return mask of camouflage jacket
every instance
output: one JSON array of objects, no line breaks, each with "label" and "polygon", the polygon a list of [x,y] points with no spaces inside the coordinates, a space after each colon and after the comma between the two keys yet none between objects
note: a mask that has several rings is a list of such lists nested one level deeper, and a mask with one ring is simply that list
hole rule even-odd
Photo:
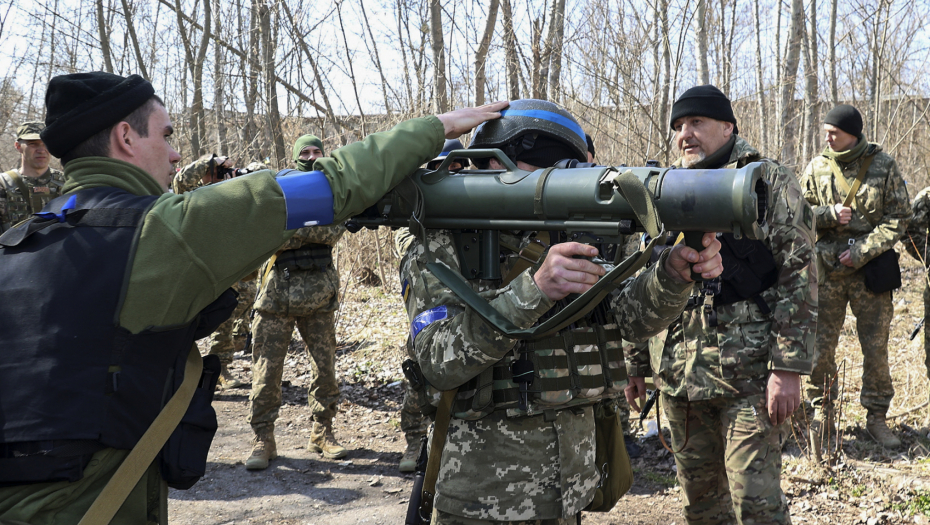
[{"label": "camouflage jacket", "polygon": [[[657,385],[666,394],[696,400],[757,394],[765,391],[769,370],[783,370],[809,374],[813,366],[817,308],[817,269],[815,264],[812,212],[803,198],[797,181],[791,171],[771,160],[764,160],[766,179],[772,187],[773,202],[767,213],[768,234],[764,242],[773,255],[779,271],[777,283],[760,294],[772,313],[766,316],[752,299],[716,307],[718,322],[716,328],[709,325],[701,307],[687,309],[668,329],[645,345],[625,347],[629,376],[654,377]],[[740,137],[736,139],[727,167],[734,168],[762,160],[761,154]],[[694,287],[695,296],[700,293],[700,285]]]},{"label": "camouflage jacket", "polygon": [[[895,160],[877,144],[869,144],[865,154],[850,163],[839,163],[849,187],[853,185],[863,159],[867,155],[875,156],[851,206],[853,210],[851,221],[845,225],[839,225],[834,205],[844,201],[847,193],[837,184],[830,160],[822,155],[815,158],[808,164],[800,180],[805,199],[814,207],[817,227],[817,252],[822,273],[821,279],[833,276],[848,276],[861,268],[870,260],[893,247],[903,235],[911,214],[911,209],[906,187]],[[839,263],[839,255],[849,249],[854,269]]]},{"label": "camouflage jacket", "polygon": [[906,235],[901,239],[907,252],[919,262],[921,262],[926,268],[930,259],[930,253],[928,253],[928,237],[930,237],[930,186],[920,191],[914,199],[911,207],[912,211],[912,216],[909,221],[906,230]]},{"label": "camouflage jacket", "polygon": [[213,169],[213,160],[201,158],[181,168],[172,180],[171,187],[172,191],[176,194],[182,194],[200,187],[204,185],[202,181],[203,177],[207,174],[207,171]]},{"label": "camouflage jacket", "polygon": [[[33,213],[33,207],[37,212],[49,201],[61,195],[61,189],[65,182],[65,177],[63,172],[49,167],[42,176],[36,178],[21,176],[21,169],[15,169],[0,174],[0,232],[7,230],[12,226],[30,217]],[[11,172],[15,172],[30,191],[30,195],[25,197]]]},{"label": "camouflage jacket", "polygon": [[[267,262],[260,270],[258,276],[261,281],[254,308],[258,311],[296,317],[311,315],[315,312],[324,312],[335,311],[338,307],[339,277],[336,268],[331,264],[320,270],[285,270],[278,265],[270,269]],[[298,229],[290,240],[282,246],[278,253],[297,249],[315,244],[323,244],[331,247],[335,246],[346,230],[342,225],[307,227]]]},{"label": "camouflage jacket", "polygon": [[[510,521],[567,517],[577,514],[590,502],[600,478],[594,463],[594,427],[592,407],[586,406],[537,416],[511,417],[510,411],[495,411],[480,419],[453,418],[442,456],[435,506],[446,512],[475,519]],[[412,326],[419,316],[445,308],[452,314],[428,324],[417,333],[411,350],[430,386],[445,390],[456,388],[503,360],[512,362],[517,342],[494,330],[425,267],[432,261],[458,271],[460,266],[449,231],[429,230],[425,245],[414,238],[401,261],[400,274],[405,304]],[[658,332],[682,311],[690,286],[673,281],[660,264],[631,281],[611,302],[611,311],[626,338],[643,339]],[[488,281],[472,281],[472,287],[518,327],[528,328],[554,305],[536,286],[531,269],[523,272],[504,287]],[[512,257],[502,266],[502,275],[507,275]]]}]

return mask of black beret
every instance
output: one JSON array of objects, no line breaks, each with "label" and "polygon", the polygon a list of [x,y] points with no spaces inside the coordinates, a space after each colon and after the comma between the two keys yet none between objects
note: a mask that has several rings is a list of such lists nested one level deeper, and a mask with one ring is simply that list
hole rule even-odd
[{"label": "black beret", "polygon": [[59,158],[92,136],[118,123],[154,96],[154,89],[151,83],[138,75],[124,77],[104,72],[91,72],[57,76],[49,82],[45,98],[46,108],[45,129],[41,132],[41,137],[50,153]]},{"label": "black beret", "polygon": [[824,119],[824,124],[832,125],[849,134],[855,137],[859,137],[863,128],[863,121],[860,113],[854,106],[842,104],[835,107],[829,111]]},{"label": "black beret", "polygon": [[701,85],[689,89],[680,95],[673,105],[670,120],[670,127],[674,128],[674,122],[681,117],[692,116],[703,116],[726,122],[730,122],[734,124],[733,134],[739,134],[737,123],[730,100],[717,88],[712,85]]}]

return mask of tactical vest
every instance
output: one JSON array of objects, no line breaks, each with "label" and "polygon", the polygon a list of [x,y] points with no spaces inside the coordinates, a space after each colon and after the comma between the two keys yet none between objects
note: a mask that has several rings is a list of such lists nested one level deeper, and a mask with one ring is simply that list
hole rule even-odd
[{"label": "tactical vest", "polygon": [[332,255],[333,248],[329,245],[313,243],[303,246],[300,248],[283,251],[278,256],[275,262],[275,267],[279,269],[286,270],[290,272],[301,271],[321,270],[332,266],[333,262]]},{"label": "tactical vest", "polygon": [[[0,214],[5,224],[0,224],[0,232],[4,231],[10,227],[30,217],[34,212],[41,208],[51,200],[60,196],[63,183],[55,179],[49,169],[49,182],[43,186],[28,186],[21,175],[4,172],[0,176],[0,200],[5,200],[5,210],[0,209]],[[27,194],[22,194],[25,187]]]},{"label": "tactical vest", "polygon": [[760,294],[775,284],[778,279],[778,269],[773,254],[762,241],[743,238],[737,240],[730,232],[718,236],[722,246],[720,252],[724,269],[721,275],[722,286],[720,294],[714,299],[714,306],[728,305],[742,300],[753,299],[766,316],[771,310],[762,299]]},{"label": "tactical vest", "polygon": [[[470,420],[480,419],[495,411],[504,410],[509,418],[542,414],[550,415],[559,410],[592,405],[603,399],[619,397],[627,383],[627,377],[621,332],[603,302],[572,328],[563,330],[552,336],[534,341],[522,341],[500,361],[459,387],[452,409],[453,417]],[[422,399],[418,403],[421,411],[430,416],[442,393],[426,382],[420,375]],[[447,307],[449,317],[463,311],[458,307]],[[553,315],[568,301],[562,300],[547,315]]]},{"label": "tactical vest", "polygon": [[134,335],[118,324],[143,219],[156,200],[155,196],[138,196],[113,188],[94,188],[52,200],[42,213],[0,236],[0,348],[5,349],[0,369],[0,484],[80,479],[90,452],[105,447],[131,450],[183,380],[184,361],[195,339],[208,335],[230,314],[236,303],[235,292],[229,290],[192,320],[182,326],[153,327]]}]

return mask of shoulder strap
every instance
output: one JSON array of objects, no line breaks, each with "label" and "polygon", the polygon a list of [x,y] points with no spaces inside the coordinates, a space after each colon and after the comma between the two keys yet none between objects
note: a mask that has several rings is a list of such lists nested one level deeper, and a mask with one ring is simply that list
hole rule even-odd
[{"label": "shoulder strap", "polygon": [[446,440],[451,420],[452,407],[458,388],[442,392],[435,420],[432,439],[428,455],[427,465],[422,487],[420,506],[419,510],[422,517],[427,518],[432,514],[434,497],[436,492],[435,488],[440,468],[441,456]]},{"label": "shoulder strap", "polygon": [[194,394],[202,373],[203,362],[197,346],[193,345],[186,361],[184,378],[180,386],[129,454],[97,497],[78,525],[108,524],[151,464],[183,417]]},{"label": "shoulder strap", "polygon": [[843,204],[844,207],[850,207],[855,200],[856,194],[875,155],[869,155],[864,158],[852,187],[849,186],[835,159],[829,159],[831,168],[838,183],[847,194]]}]

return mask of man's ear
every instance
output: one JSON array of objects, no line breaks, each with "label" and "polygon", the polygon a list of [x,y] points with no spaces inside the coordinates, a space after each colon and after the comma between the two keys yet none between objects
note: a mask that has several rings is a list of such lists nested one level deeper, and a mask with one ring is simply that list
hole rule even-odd
[{"label": "man's ear", "polygon": [[724,137],[727,139],[729,139],[733,132],[735,125],[731,122],[725,121],[721,121],[723,125]]},{"label": "man's ear", "polygon": [[17,152],[21,154],[22,154],[22,144],[17,140],[15,141],[14,142],[14,146]]},{"label": "man's ear", "polygon": [[110,156],[117,158],[130,158],[134,157],[135,135],[129,123],[122,121],[113,126],[110,136]]}]

